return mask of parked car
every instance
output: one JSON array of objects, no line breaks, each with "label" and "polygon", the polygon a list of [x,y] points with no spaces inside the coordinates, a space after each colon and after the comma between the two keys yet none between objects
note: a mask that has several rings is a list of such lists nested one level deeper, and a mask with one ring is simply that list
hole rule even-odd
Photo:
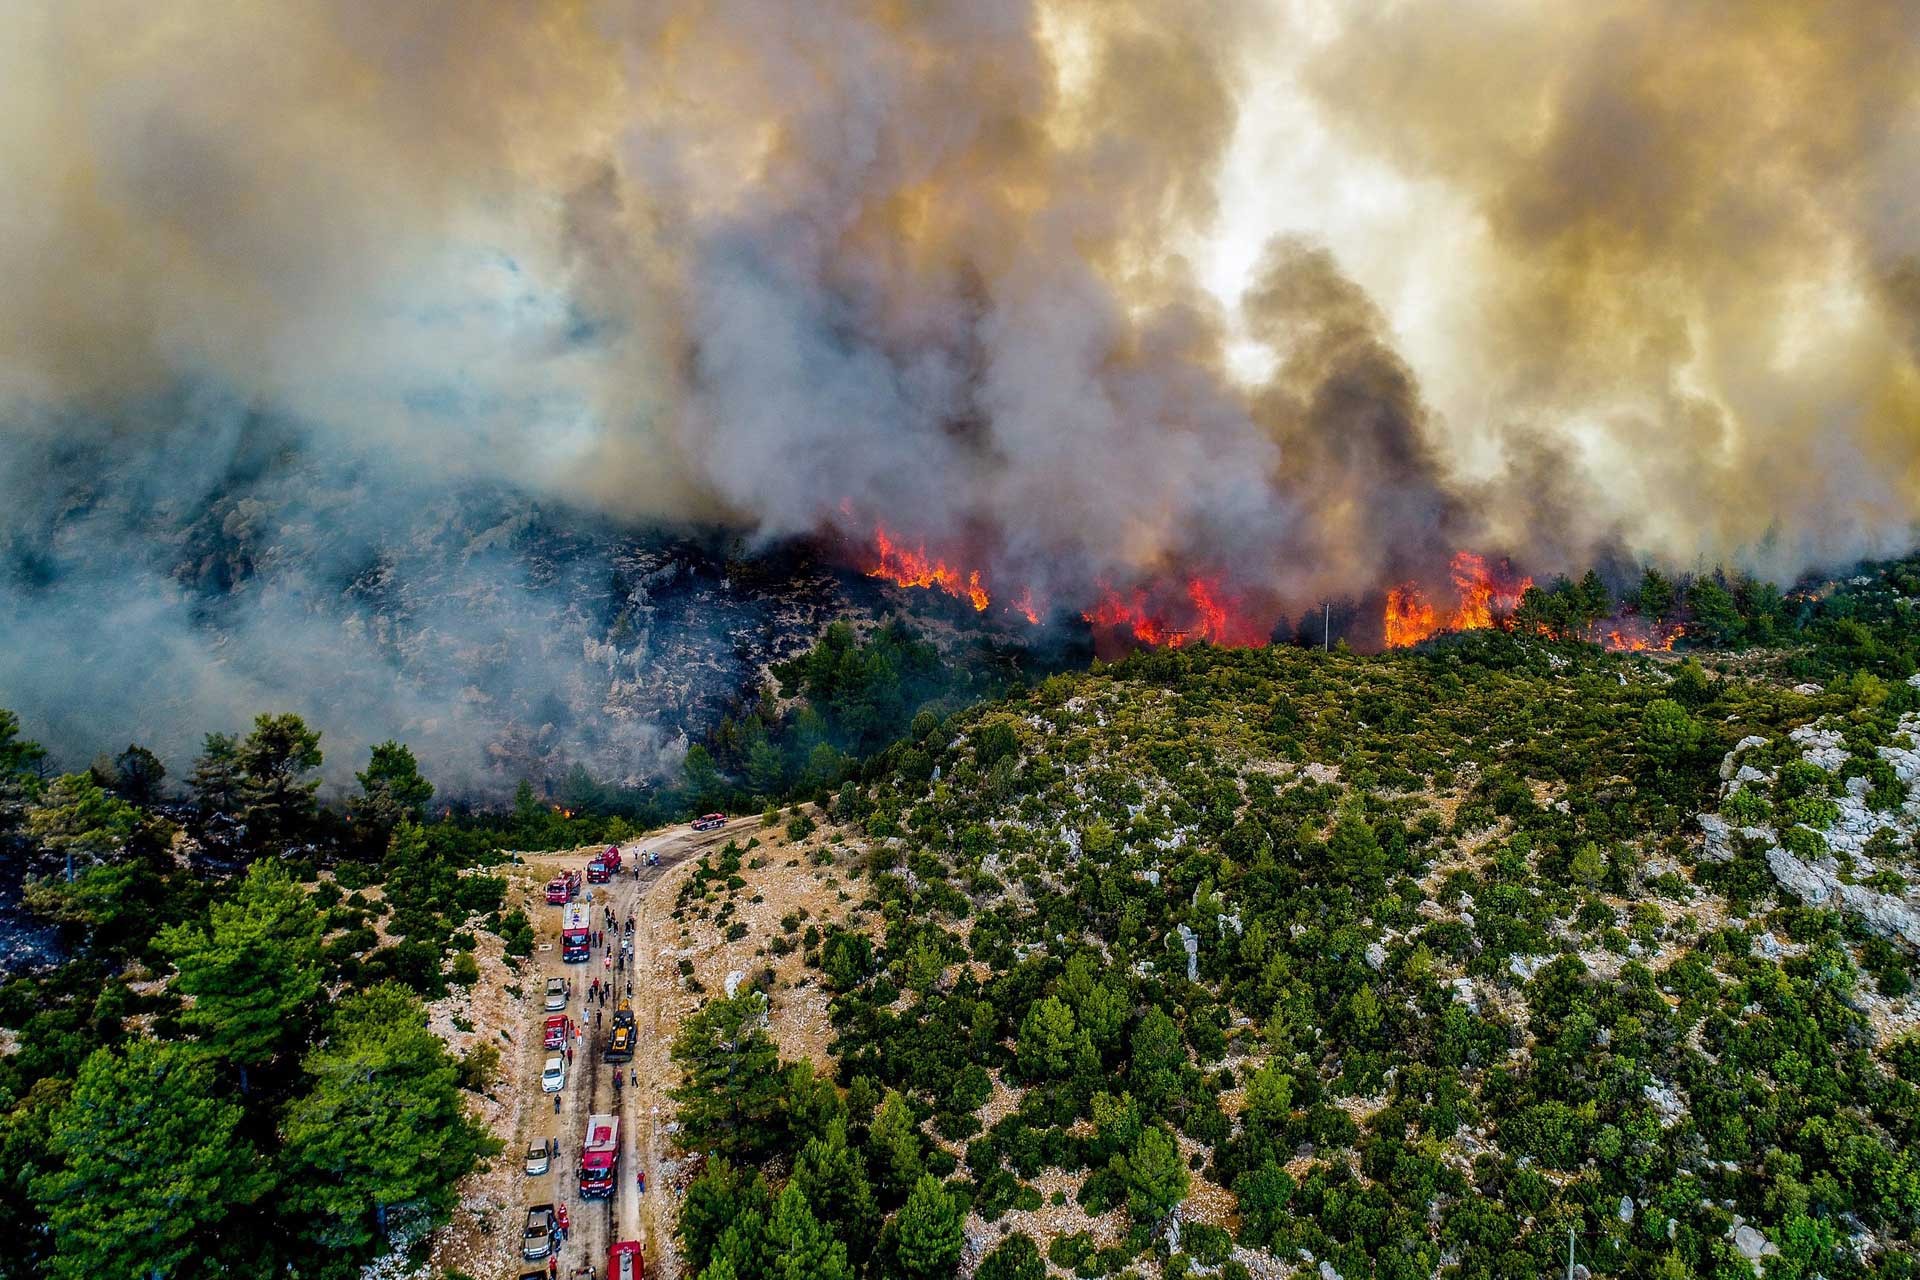
[{"label": "parked car", "polygon": [[551,1012],[565,1009],[569,1003],[565,980],[557,977],[548,978],[545,999],[545,1009]]},{"label": "parked car", "polygon": [[546,1059],[542,1075],[542,1088],[545,1093],[556,1093],[565,1088],[567,1071],[564,1056],[554,1055]]},{"label": "parked car", "polygon": [[563,1014],[553,1014],[546,1019],[543,1035],[543,1047],[550,1049],[560,1049],[565,1047],[568,1036],[568,1018]]},{"label": "parked car", "polygon": [[527,1149],[525,1163],[525,1173],[529,1176],[542,1176],[550,1170],[551,1160],[549,1146],[544,1142],[530,1144]]},{"label": "parked car", "polygon": [[536,1260],[547,1257],[553,1248],[553,1206],[549,1203],[530,1206],[527,1211],[523,1233],[522,1253],[525,1259]]}]

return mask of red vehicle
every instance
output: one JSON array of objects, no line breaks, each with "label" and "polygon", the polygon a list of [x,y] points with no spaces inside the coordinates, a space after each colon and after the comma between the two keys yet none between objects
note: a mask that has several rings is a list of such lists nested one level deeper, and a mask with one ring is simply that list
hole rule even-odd
[{"label": "red vehicle", "polygon": [[580,1194],[587,1198],[607,1198],[613,1195],[616,1183],[619,1151],[619,1117],[609,1114],[594,1114],[589,1117],[585,1139],[583,1143],[579,1173]]},{"label": "red vehicle", "polygon": [[543,1037],[543,1047],[550,1049],[563,1048],[567,1040],[568,1018],[563,1014],[554,1014],[546,1019]]},{"label": "red vehicle", "polygon": [[691,824],[691,828],[696,831],[706,831],[718,829],[724,826],[726,821],[726,816],[721,813],[709,813],[694,820]]},{"label": "red vehicle", "polygon": [[644,1280],[644,1268],[641,1244],[633,1241],[616,1242],[610,1247],[606,1280]]},{"label": "red vehicle", "polygon": [[617,873],[621,868],[623,861],[623,855],[621,849],[616,845],[610,845],[599,859],[607,867],[609,871]]},{"label": "red vehicle", "polygon": [[546,886],[547,903],[554,905],[563,905],[570,902],[580,893],[581,879],[579,873],[567,872],[555,876]]},{"label": "red vehicle", "polygon": [[567,963],[580,963],[590,961],[592,939],[590,913],[584,904],[569,904],[564,908],[561,935],[563,961]]},{"label": "red vehicle", "polygon": [[597,858],[587,864],[586,869],[586,881],[591,884],[604,884],[609,882],[611,878],[611,872],[603,860]]}]

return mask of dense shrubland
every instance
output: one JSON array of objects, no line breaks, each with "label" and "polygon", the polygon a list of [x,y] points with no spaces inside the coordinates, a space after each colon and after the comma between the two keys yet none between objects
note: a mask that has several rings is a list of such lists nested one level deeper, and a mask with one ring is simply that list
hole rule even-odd
[{"label": "dense shrubland", "polygon": [[[1752,850],[1706,858],[1698,816],[1727,801],[1812,833],[1840,818],[1849,787],[1885,812],[1920,802],[1877,753],[1919,707],[1909,565],[1839,592],[1780,625],[1763,660],[1609,658],[1583,646],[1476,633],[1383,659],[1287,650],[1149,652],[933,723],[921,722],[832,803],[843,837],[866,847],[871,934],[830,932],[808,951],[833,996],[835,1089],[759,1044],[760,1113],[729,1131],[696,1120],[687,1145],[718,1154],[689,1197],[688,1256],[707,1276],[781,1275],[776,1203],[848,1245],[835,1274],[948,1275],[963,1254],[940,1195],[965,1205],[980,1275],[1241,1274],[1279,1262],[1354,1276],[1536,1276],[1564,1268],[1568,1243],[1597,1275],[1711,1277],[1912,1275],[1920,1220],[1920,1020],[1908,1003],[1914,956],[1850,911],[1800,902]],[[1017,1230],[1064,1175],[1089,1228],[1035,1241]],[[1849,763],[1831,770],[1789,763],[1792,731],[1823,724],[1846,741]],[[696,1114],[715,1112],[709,1043],[678,1045]],[[1749,738],[1740,758],[1779,766],[1764,794],[1722,787],[1722,759]],[[1879,867],[1912,864],[1912,825],[1877,828]],[[708,1009],[749,1028],[759,1007],[751,990]],[[940,1247],[901,1251],[907,1234]]]}]

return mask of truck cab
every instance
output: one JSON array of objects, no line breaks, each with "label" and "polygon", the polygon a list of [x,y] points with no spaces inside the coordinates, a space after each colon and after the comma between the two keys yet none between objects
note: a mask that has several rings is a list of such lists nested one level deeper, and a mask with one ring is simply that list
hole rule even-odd
[{"label": "truck cab", "polygon": [[623,1241],[612,1244],[609,1251],[606,1280],[644,1280],[644,1264],[641,1245],[635,1241]]},{"label": "truck cab", "polygon": [[614,1194],[618,1178],[619,1146],[619,1118],[611,1114],[594,1114],[589,1117],[582,1147],[579,1171],[579,1193],[584,1198],[608,1198]]}]

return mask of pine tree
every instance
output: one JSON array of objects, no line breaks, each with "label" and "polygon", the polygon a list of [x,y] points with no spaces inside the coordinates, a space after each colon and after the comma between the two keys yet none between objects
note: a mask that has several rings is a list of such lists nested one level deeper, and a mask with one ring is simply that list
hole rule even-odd
[{"label": "pine tree", "polygon": [[157,942],[178,968],[175,989],[195,999],[181,1019],[218,1058],[238,1068],[245,1089],[248,1069],[264,1066],[305,1034],[305,1010],[320,990],[322,918],[306,894],[278,862],[264,860],[253,864],[233,897],[212,907],[210,932],[180,924],[162,932]]},{"label": "pine tree", "polygon": [[1109,1167],[1126,1188],[1129,1213],[1136,1223],[1157,1224],[1185,1197],[1190,1183],[1189,1172],[1180,1157],[1178,1145],[1167,1132],[1159,1128],[1144,1129],[1129,1153],[1113,1157]]},{"label": "pine tree", "polygon": [[869,1167],[881,1199],[886,1203],[899,1203],[924,1173],[922,1138],[907,1102],[898,1091],[889,1090],[871,1127],[868,1139]]},{"label": "pine tree", "polygon": [[65,1277],[153,1277],[190,1273],[189,1264],[205,1253],[205,1238],[239,1208],[261,1197],[269,1183],[257,1154],[237,1132],[243,1109],[221,1096],[207,1060],[190,1046],[140,1039],[129,1042],[123,1052],[96,1050],[81,1067],[70,1097],[52,1116],[50,1142],[61,1167],[35,1182],[36,1198],[46,1206],[56,1247],[53,1274]]},{"label": "pine tree", "polygon": [[738,1158],[761,1158],[779,1148],[787,1134],[782,1118],[784,1076],[775,1045],[765,1027],[766,1001],[762,993],[748,988],[735,997],[711,1000],[683,1023],[672,1044],[672,1059],[685,1073],[684,1083],[671,1091],[688,1146]]},{"label": "pine tree", "polygon": [[28,812],[28,833],[70,878],[84,867],[116,858],[126,848],[141,825],[141,814],[129,804],[102,789],[88,772],[61,775],[45,788],[38,802]]},{"label": "pine tree", "polygon": [[1023,1078],[1036,1082],[1065,1078],[1075,1067],[1078,1038],[1074,1014],[1067,1004],[1053,996],[1046,996],[1031,1005],[1019,1028],[1017,1042],[1017,1061]]},{"label": "pine tree", "polygon": [[1047,1269],[1032,1238],[1024,1232],[1015,1232],[1002,1240],[985,1258],[975,1274],[975,1280],[1047,1280]]},{"label": "pine tree", "polygon": [[389,834],[403,822],[422,822],[434,792],[434,786],[420,774],[417,761],[409,746],[390,740],[371,747],[369,767],[355,775],[362,793],[349,803],[350,811],[367,844],[375,849],[384,848]]},{"label": "pine tree", "polygon": [[832,1238],[815,1216],[803,1192],[790,1181],[775,1203],[767,1235],[773,1259],[773,1280],[850,1280],[852,1274],[846,1245]]},{"label": "pine tree", "polygon": [[1177,1027],[1165,1011],[1156,1005],[1149,1008],[1139,1021],[1130,1040],[1131,1063],[1128,1073],[1132,1092],[1148,1113],[1157,1114],[1181,1091],[1180,1068],[1187,1064],[1186,1052]]},{"label": "pine tree", "polygon": [[701,1272],[713,1258],[727,1227],[749,1215],[762,1216],[771,1209],[771,1196],[763,1176],[755,1172],[751,1178],[724,1157],[710,1159],[700,1176],[688,1186],[676,1224],[690,1271]]},{"label": "pine tree", "polygon": [[256,717],[253,730],[238,747],[234,756],[241,775],[239,788],[240,814],[256,847],[264,847],[300,835],[312,821],[319,779],[307,777],[323,763],[319,732],[308,727],[298,715],[283,713]]},{"label": "pine tree", "polygon": [[130,744],[113,761],[113,787],[122,798],[136,805],[150,805],[159,800],[167,771],[162,761],[151,751],[137,744]]},{"label": "pine tree", "polygon": [[790,1184],[799,1187],[820,1220],[832,1227],[847,1244],[854,1262],[863,1262],[870,1253],[878,1235],[879,1215],[864,1159],[849,1143],[845,1120],[831,1121],[823,1134],[807,1143],[796,1160]]},{"label": "pine tree", "polygon": [[418,1203],[437,1219],[451,1210],[456,1182],[494,1142],[466,1115],[458,1093],[458,1065],[428,1026],[420,1000],[395,983],[385,983],[338,1005],[326,1044],[310,1053],[303,1066],[311,1088],[288,1107],[284,1123],[285,1161],[291,1173],[285,1197],[287,1207],[310,1216],[310,1237],[325,1248],[359,1249],[373,1241],[389,1206]]},{"label": "pine tree", "polygon": [[933,1175],[922,1175],[888,1229],[891,1251],[900,1271],[909,1280],[933,1280],[954,1275],[963,1249],[963,1214],[959,1202]]},{"label": "pine tree", "polygon": [[210,733],[205,737],[201,754],[196,760],[188,782],[195,794],[196,802],[203,817],[215,815],[237,815],[239,809],[242,771],[238,758],[239,743],[234,734]]}]

